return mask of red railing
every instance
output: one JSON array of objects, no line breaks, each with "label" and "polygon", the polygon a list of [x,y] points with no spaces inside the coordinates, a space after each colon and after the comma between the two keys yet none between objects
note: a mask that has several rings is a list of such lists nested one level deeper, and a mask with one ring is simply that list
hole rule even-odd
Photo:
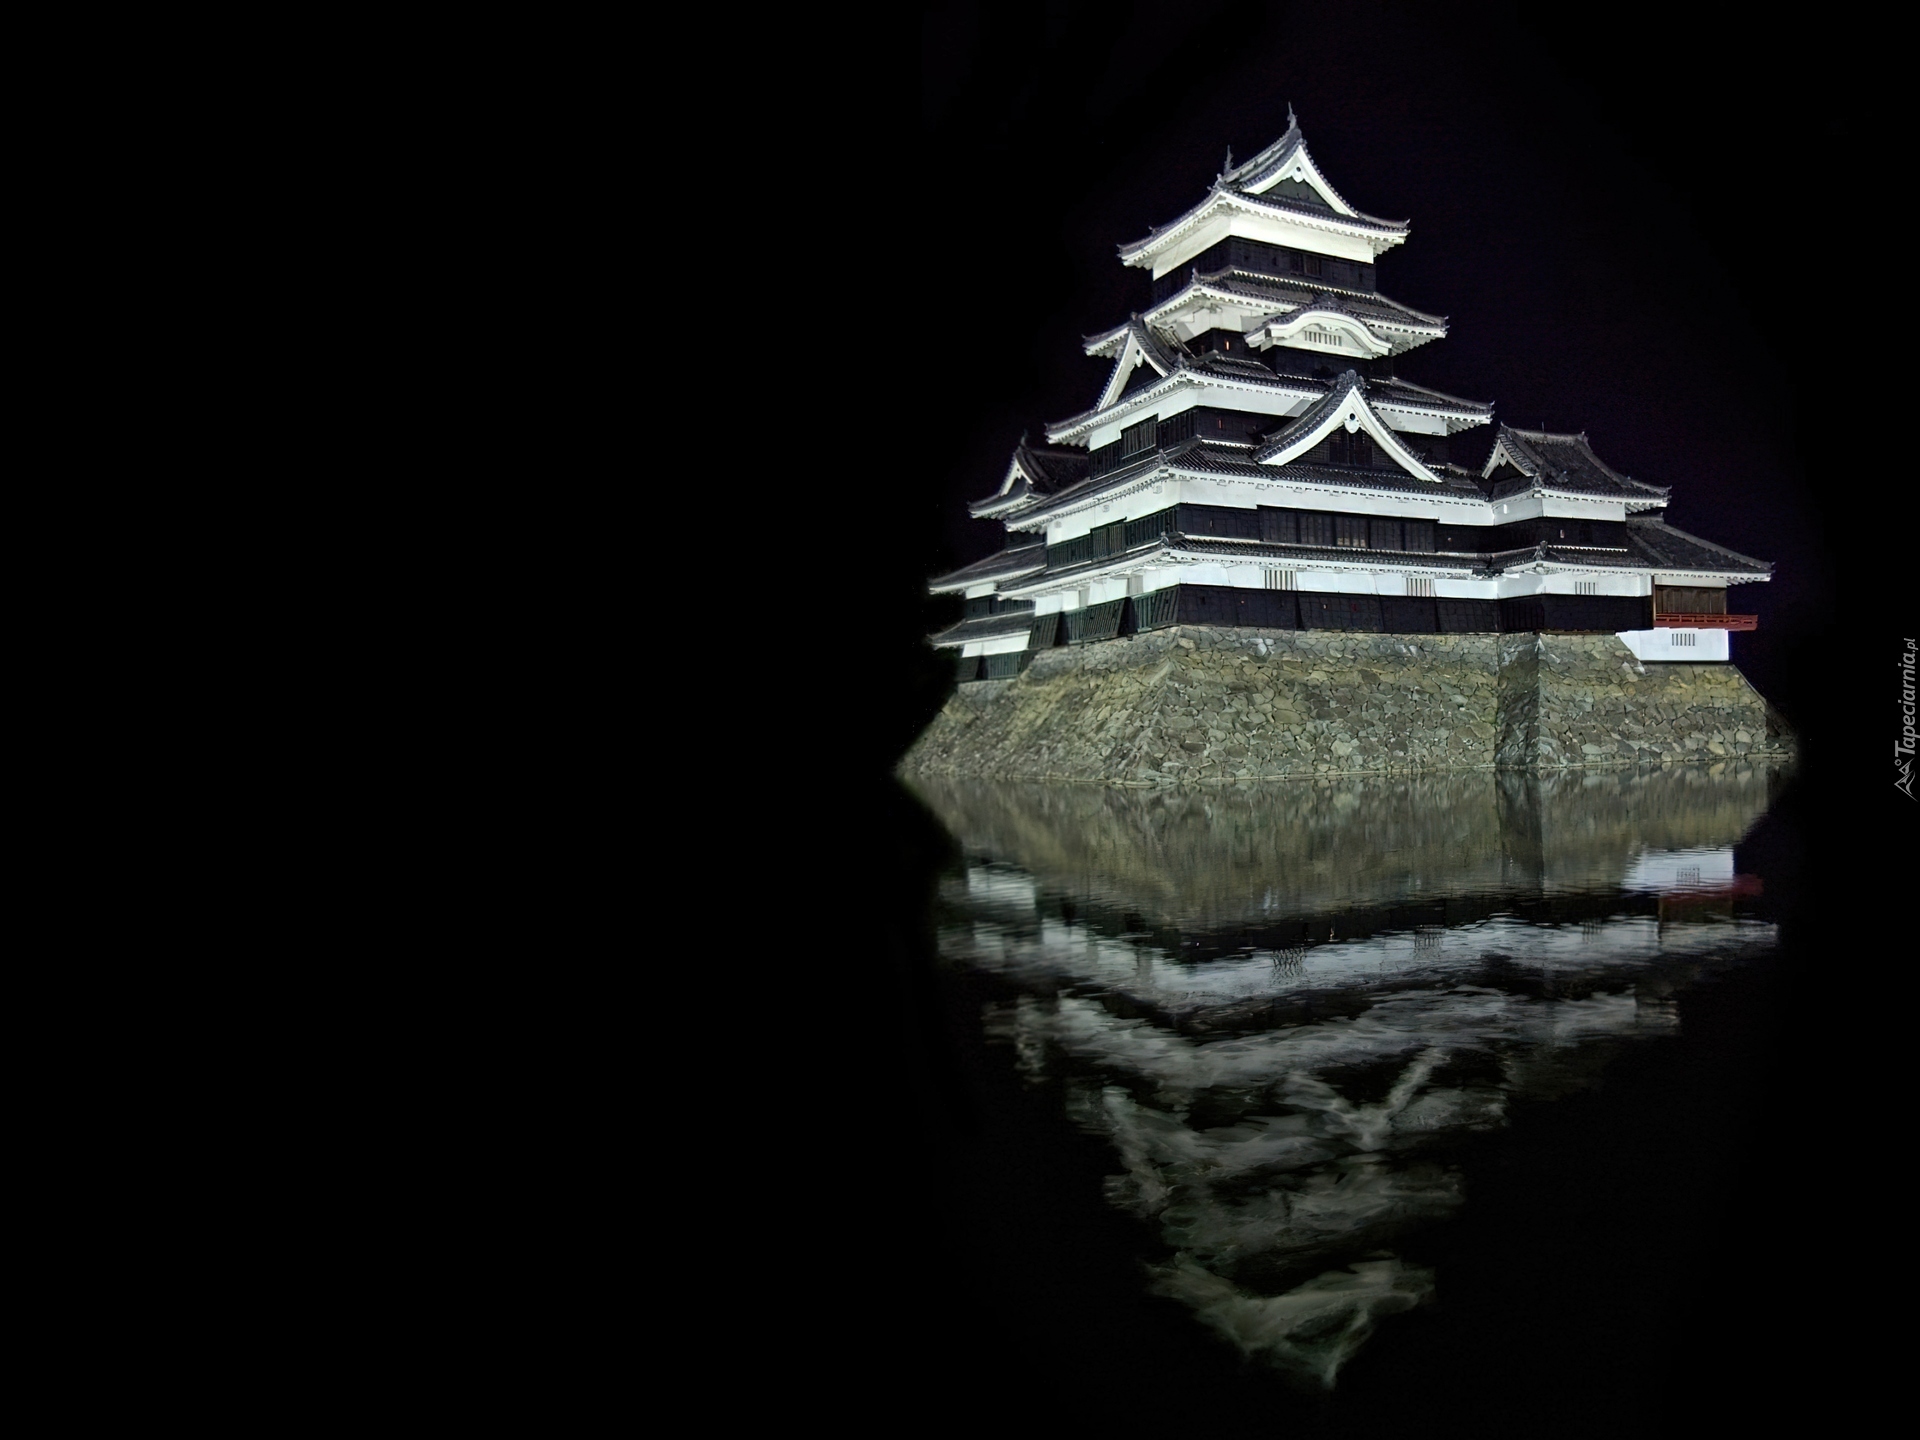
[{"label": "red railing", "polygon": [[1757,629],[1757,615],[1745,614],[1709,614],[1679,613],[1663,614],[1657,613],[1654,617],[1655,627],[1702,628],[1722,629],[1733,631],[1750,631]]}]

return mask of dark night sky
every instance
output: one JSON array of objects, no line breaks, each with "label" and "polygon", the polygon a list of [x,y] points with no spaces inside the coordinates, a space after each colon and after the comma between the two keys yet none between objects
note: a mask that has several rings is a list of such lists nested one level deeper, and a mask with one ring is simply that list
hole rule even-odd
[{"label": "dark night sky", "polygon": [[1411,238],[1380,259],[1381,290],[1451,321],[1451,333],[1402,361],[1407,378],[1496,406],[1496,421],[1585,432],[1614,468],[1673,489],[1672,523],[1777,565],[1776,580],[1735,592],[1761,629],[1735,639],[1735,662],[1793,718],[1812,715],[1806,656],[1833,584],[1818,489],[1799,453],[1812,339],[1782,311],[1845,275],[1772,218],[1816,170],[1834,193],[1858,193],[1861,127],[1843,87],[1809,86],[1825,69],[1817,35],[1679,33],[1649,7],[1522,24],[1500,7],[1296,6],[1197,0],[1178,8],[1072,3],[1004,7],[956,0],[922,7],[912,108],[848,110],[862,194],[905,217],[864,261],[889,295],[855,302],[885,324],[904,314],[917,343],[889,377],[894,443],[883,485],[903,492],[871,574],[894,598],[871,637],[887,660],[869,678],[882,751],[899,752],[935,706],[942,677],[916,644],[947,612],[919,590],[924,577],[998,549],[1004,531],[966,517],[965,502],[993,490],[1021,433],[1085,409],[1106,376],[1079,342],[1147,304],[1145,272],[1120,266],[1114,246],[1174,219],[1201,196],[1231,147],[1243,159],[1279,136],[1291,101],[1322,171],[1362,212],[1411,220]]}]

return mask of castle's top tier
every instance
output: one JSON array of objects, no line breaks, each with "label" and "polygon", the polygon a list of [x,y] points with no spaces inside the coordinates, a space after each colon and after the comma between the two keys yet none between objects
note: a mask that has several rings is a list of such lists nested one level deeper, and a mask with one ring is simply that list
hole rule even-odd
[{"label": "castle's top tier", "polygon": [[1117,247],[1124,264],[1148,268],[1155,279],[1172,272],[1232,236],[1280,249],[1370,265],[1383,251],[1406,240],[1409,222],[1384,220],[1361,213],[1345,201],[1317,169],[1290,108],[1288,129],[1276,142],[1242,165],[1230,166],[1219,175],[1202,201],[1170,225],[1154,228],[1146,239]]}]

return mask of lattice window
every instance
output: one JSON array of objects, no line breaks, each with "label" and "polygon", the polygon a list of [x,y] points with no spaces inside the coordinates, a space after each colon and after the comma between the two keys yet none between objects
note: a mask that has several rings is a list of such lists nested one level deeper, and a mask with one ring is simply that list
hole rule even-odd
[{"label": "lattice window", "polygon": [[1112,638],[1117,634],[1126,600],[1122,599],[1094,604],[1066,614],[1069,644],[1077,644]]},{"label": "lattice window", "polygon": [[1434,580],[1430,578],[1407,578],[1405,593],[1409,596],[1432,598],[1435,594]]},{"label": "lattice window", "polygon": [[1267,543],[1293,544],[1297,539],[1296,518],[1293,512],[1271,507],[1258,507],[1257,514],[1260,526],[1260,539]]},{"label": "lattice window", "polygon": [[1692,648],[1697,646],[1697,632],[1685,631],[1672,631],[1669,635],[1669,642],[1672,647],[1681,648]]},{"label": "lattice window", "polygon": [[1275,569],[1265,569],[1265,588],[1271,590],[1292,591],[1297,589],[1297,572],[1291,570]]},{"label": "lattice window", "polygon": [[1014,651],[985,656],[984,679],[1005,679],[1015,677],[1025,666],[1028,652]]},{"label": "lattice window", "polygon": [[1351,434],[1336,429],[1326,442],[1328,460],[1334,464],[1370,468],[1374,461],[1374,447],[1370,436],[1365,431],[1357,431]]},{"label": "lattice window", "polygon": [[1141,630],[1160,628],[1173,624],[1176,618],[1179,591],[1177,587],[1170,587],[1132,598],[1128,603],[1132,606],[1134,629]]},{"label": "lattice window", "polygon": [[1704,588],[1656,586],[1654,590],[1654,610],[1661,614],[1727,614],[1726,590],[1722,588]]},{"label": "lattice window", "polygon": [[1157,419],[1149,418],[1124,429],[1121,438],[1121,452],[1123,456],[1130,456],[1153,447],[1157,437]]},{"label": "lattice window", "polygon": [[1597,581],[1575,581],[1575,595],[1591,596],[1599,594]]},{"label": "lattice window", "polygon": [[1124,531],[1124,548],[1130,549],[1135,546],[1147,543],[1173,527],[1175,518],[1174,510],[1168,509],[1143,517],[1125,522]]},{"label": "lattice window", "polygon": [[1334,516],[1335,545],[1341,548],[1367,548],[1368,541],[1367,518],[1354,516]]}]

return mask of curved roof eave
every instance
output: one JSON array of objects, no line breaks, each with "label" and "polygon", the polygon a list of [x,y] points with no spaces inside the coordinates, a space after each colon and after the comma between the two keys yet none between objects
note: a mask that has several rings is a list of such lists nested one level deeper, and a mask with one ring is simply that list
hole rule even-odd
[{"label": "curved roof eave", "polygon": [[1222,205],[1237,205],[1251,212],[1290,220],[1306,227],[1351,235],[1357,238],[1384,241],[1389,247],[1406,240],[1410,221],[1393,222],[1355,215],[1351,217],[1226,189],[1216,182],[1203,200],[1166,227],[1156,227],[1142,240],[1120,244],[1115,248],[1124,264],[1136,267],[1169,246]]}]

